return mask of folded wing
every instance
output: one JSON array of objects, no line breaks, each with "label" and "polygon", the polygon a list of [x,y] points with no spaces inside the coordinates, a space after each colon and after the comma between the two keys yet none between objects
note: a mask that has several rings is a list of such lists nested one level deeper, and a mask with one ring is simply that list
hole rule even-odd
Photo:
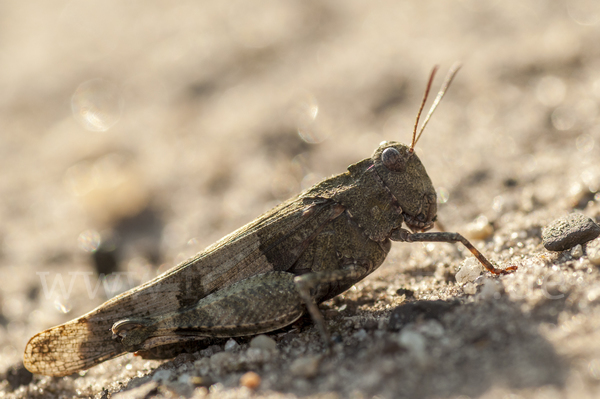
[{"label": "folded wing", "polygon": [[114,298],[79,318],[44,331],[31,338],[25,349],[24,364],[33,373],[56,376],[68,375],[122,354],[124,350],[119,342],[113,339],[111,328],[114,323],[122,319],[147,317],[188,307],[220,288],[259,274],[275,270],[284,271],[290,268],[318,233],[332,220],[339,216],[344,209],[330,200],[295,198],[280,205],[249,224],[232,233],[197,255],[154,279]]}]

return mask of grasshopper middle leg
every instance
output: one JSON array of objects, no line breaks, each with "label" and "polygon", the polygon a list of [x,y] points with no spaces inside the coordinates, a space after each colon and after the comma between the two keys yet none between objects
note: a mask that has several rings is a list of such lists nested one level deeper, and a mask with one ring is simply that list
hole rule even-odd
[{"label": "grasshopper middle leg", "polygon": [[314,293],[320,285],[335,283],[344,284],[361,280],[368,273],[370,261],[356,261],[356,263],[349,265],[337,270],[329,270],[311,273],[296,277],[294,281],[297,289],[313,320],[319,330],[323,340],[327,346],[330,344],[330,337],[323,316],[319,310],[314,298]]}]

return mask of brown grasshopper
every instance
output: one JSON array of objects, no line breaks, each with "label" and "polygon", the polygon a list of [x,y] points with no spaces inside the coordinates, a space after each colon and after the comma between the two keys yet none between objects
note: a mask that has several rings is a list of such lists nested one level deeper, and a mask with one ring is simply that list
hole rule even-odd
[{"label": "brown grasshopper", "polygon": [[62,376],[74,373],[125,353],[146,350],[164,345],[212,337],[239,337],[274,331],[292,323],[308,311],[326,342],[329,338],[325,321],[316,305],[345,291],[378,268],[391,248],[391,241],[414,242],[460,242],[468,248],[487,270],[495,274],[503,274],[515,268],[497,269],[468,241],[459,234],[446,232],[424,233],[432,228],[437,215],[436,193],[429,177],[414,149],[430,117],[444,95],[460,66],[451,69],[418,134],[417,128],[437,67],[433,69],[417,116],[410,147],[397,142],[383,142],[372,156],[348,167],[346,172],[326,179],[225,237],[197,255],[150,281],[110,300],[83,316],[35,335],[26,346],[23,364],[33,373]]}]

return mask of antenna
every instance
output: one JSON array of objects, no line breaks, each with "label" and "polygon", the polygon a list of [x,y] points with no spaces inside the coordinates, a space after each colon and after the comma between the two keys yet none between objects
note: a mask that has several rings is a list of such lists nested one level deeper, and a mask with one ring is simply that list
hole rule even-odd
[{"label": "antenna", "polygon": [[415,146],[418,139],[416,138],[418,125],[421,114],[429,94],[433,80],[438,69],[437,64],[432,70],[429,79],[424,95],[423,99],[418,112],[417,115],[413,132],[412,141],[409,151],[411,155],[414,150],[414,146]]},{"label": "antenna", "polygon": [[439,67],[435,66],[432,71],[427,86],[422,103],[418,112],[413,133],[413,137],[409,153],[412,153],[416,144],[421,136],[433,113],[444,96],[454,77],[461,67],[461,63],[455,63],[451,68],[448,73],[441,88],[428,113],[417,136],[416,132],[419,120],[430,90],[433,79]]}]

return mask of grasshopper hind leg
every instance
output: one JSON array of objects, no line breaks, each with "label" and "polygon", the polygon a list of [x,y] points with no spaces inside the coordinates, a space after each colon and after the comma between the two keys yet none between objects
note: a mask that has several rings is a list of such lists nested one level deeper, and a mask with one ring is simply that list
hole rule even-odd
[{"label": "grasshopper hind leg", "polygon": [[132,351],[149,337],[152,332],[150,319],[125,319],[117,322],[111,327],[112,335],[112,339],[120,342],[127,351]]},{"label": "grasshopper hind leg", "polygon": [[142,320],[123,320],[112,326],[118,332],[124,331],[126,335],[121,341],[125,344],[129,344],[127,351],[145,350],[164,345],[201,339],[205,337],[223,338],[252,335],[273,331],[287,326],[302,316],[304,310],[302,301],[294,283],[294,273],[275,271],[254,276],[236,283],[202,298],[193,306],[152,319]]}]

